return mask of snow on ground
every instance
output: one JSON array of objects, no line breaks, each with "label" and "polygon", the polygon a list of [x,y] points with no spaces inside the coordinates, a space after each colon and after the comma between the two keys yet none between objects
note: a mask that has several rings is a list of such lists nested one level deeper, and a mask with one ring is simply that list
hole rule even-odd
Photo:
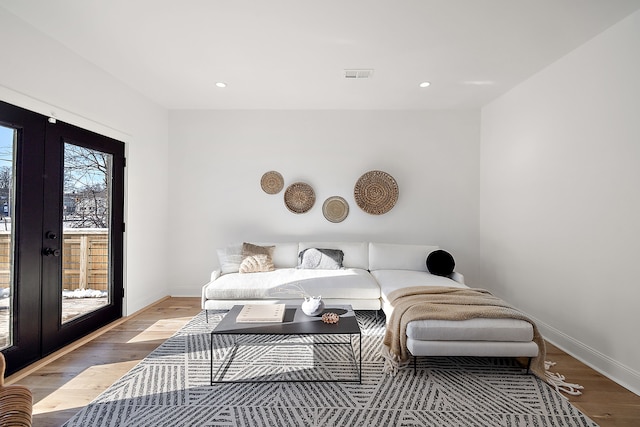
[{"label": "snow on ground", "polygon": [[88,289],[84,290],[80,289],[78,289],[71,291],[67,290],[63,290],[62,293],[63,298],[100,298],[108,296],[108,292],[104,291]]},{"label": "snow on ground", "polygon": [[[83,289],[77,289],[72,291],[70,290],[63,290],[62,293],[63,298],[75,299],[82,298],[102,298],[108,296],[108,292],[104,291],[89,289],[81,290]],[[8,298],[10,295],[10,288],[0,288],[0,299]]]}]

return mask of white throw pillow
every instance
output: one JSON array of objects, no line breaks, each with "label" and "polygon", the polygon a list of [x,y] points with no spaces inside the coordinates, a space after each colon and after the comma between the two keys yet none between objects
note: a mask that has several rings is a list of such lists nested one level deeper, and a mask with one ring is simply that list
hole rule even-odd
[{"label": "white throw pillow", "polygon": [[220,267],[221,270],[221,274],[236,273],[238,272],[243,259],[242,250],[242,244],[234,244],[221,249],[217,249],[217,253]]}]

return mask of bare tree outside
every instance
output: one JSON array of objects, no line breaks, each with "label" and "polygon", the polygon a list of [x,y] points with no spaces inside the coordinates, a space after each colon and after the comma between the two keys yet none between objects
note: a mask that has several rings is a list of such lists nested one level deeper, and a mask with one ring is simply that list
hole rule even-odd
[{"label": "bare tree outside", "polygon": [[113,156],[110,154],[69,143],[64,143],[63,204],[63,235],[62,260],[63,264],[62,289],[63,298],[62,311],[62,319],[63,323],[97,309],[109,303],[109,276],[110,206]]},{"label": "bare tree outside", "polygon": [[[8,219],[11,215],[12,201],[11,199],[13,190],[13,168],[10,166],[0,165],[0,217],[3,223],[0,227],[8,232],[9,226]],[[1,157],[4,153],[0,153]]]},{"label": "bare tree outside", "polygon": [[63,208],[64,228],[108,228],[110,220],[109,203],[112,155],[71,144],[65,144],[64,204]]},{"label": "bare tree outside", "polygon": [[12,168],[8,166],[0,166],[0,189],[7,189],[11,188],[12,184]]},{"label": "bare tree outside", "polygon": [[1,229],[9,232],[10,226],[10,218],[12,215],[12,200],[11,200],[13,192],[13,141],[7,134],[0,145],[0,217],[2,224],[0,224]]}]

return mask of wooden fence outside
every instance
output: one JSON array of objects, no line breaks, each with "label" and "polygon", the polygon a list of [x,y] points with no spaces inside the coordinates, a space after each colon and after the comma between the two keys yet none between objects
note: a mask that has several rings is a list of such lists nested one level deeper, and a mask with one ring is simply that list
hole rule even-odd
[{"label": "wooden fence outside", "polygon": [[10,284],[11,276],[10,278],[11,270],[11,231],[0,231],[0,288],[9,288]]},{"label": "wooden fence outside", "polygon": [[[108,230],[100,229],[72,229],[64,231],[63,236],[62,258],[63,266],[62,277],[64,290],[88,289],[108,291],[109,285],[109,247]],[[11,252],[11,233],[7,231],[0,231],[0,288],[6,288],[10,286]]]}]

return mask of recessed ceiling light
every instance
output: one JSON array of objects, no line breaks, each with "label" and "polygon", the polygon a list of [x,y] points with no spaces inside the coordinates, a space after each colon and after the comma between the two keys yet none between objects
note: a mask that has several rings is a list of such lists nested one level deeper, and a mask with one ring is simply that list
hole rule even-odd
[{"label": "recessed ceiling light", "polygon": [[216,82],[215,85],[219,88],[223,88],[227,87],[227,84],[223,82]]},{"label": "recessed ceiling light", "polygon": [[423,82],[422,81],[419,85],[419,87],[424,88],[425,88],[431,85],[431,83],[427,81]]}]

